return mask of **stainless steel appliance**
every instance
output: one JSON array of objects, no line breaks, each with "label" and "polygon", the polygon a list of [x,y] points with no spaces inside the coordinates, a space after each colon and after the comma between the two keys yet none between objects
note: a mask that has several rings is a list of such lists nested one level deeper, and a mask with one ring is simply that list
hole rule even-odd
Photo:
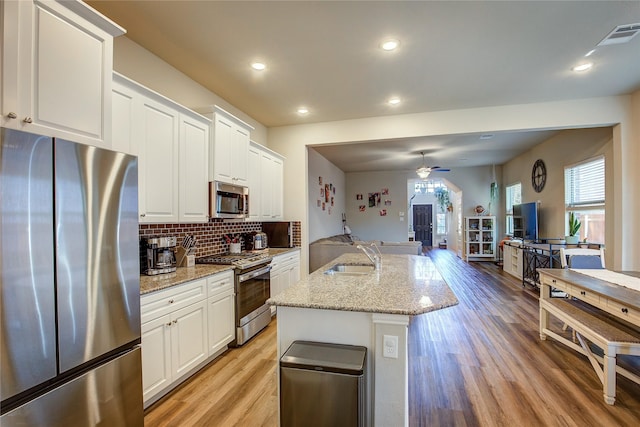
[{"label": "stainless steel appliance", "polygon": [[174,235],[169,237],[141,238],[140,241],[141,265],[141,273],[148,275],[154,275],[168,273],[176,271],[176,257],[175,253],[177,245],[177,239]]},{"label": "stainless steel appliance", "polygon": [[143,426],[143,416],[140,332],[138,232],[137,159],[131,156],[75,143],[2,128],[1,132],[0,161],[0,305],[1,383],[0,422],[1,426],[81,426],[105,425],[114,426]]},{"label": "stainless steel appliance", "polygon": [[229,264],[234,266],[235,283],[235,302],[236,340],[231,345],[239,346],[243,344],[267,326],[271,320],[271,311],[266,302],[270,295],[270,284],[271,256],[264,253],[256,253],[244,252],[240,254],[226,254],[197,258],[195,263],[206,264]]},{"label": "stainless steel appliance", "polygon": [[262,231],[266,234],[270,247],[275,248],[286,248],[293,247],[293,228],[291,222],[264,222],[262,225]]},{"label": "stainless steel appliance", "polygon": [[253,232],[247,233],[243,235],[244,245],[245,243],[245,249],[249,251],[252,250],[257,250],[266,249],[268,246],[268,240],[267,235],[263,232],[257,232]]},{"label": "stainless steel appliance", "polygon": [[249,213],[249,192],[248,187],[228,184],[212,180],[209,184],[209,216],[213,218],[246,218]]}]

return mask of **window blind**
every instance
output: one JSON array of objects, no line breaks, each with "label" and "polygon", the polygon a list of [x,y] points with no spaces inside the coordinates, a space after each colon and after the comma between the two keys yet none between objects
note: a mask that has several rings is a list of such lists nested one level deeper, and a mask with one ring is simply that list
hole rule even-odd
[{"label": "window blind", "polygon": [[605,200],[605,169],[604,156],[576,165],[565,168],[565,202],[567,209],[598,206],[604,206]]}]

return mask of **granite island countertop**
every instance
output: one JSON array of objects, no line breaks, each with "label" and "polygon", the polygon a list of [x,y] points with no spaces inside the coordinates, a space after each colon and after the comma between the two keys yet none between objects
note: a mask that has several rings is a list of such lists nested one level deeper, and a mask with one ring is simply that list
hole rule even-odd
[{"label": "granite island countertop", "polygon": [[336,263],[363,263],[372,264],[364,254],[344,254],[304,278],[283,292],[267,301],[269,305],[319,309],[412,315],[417,315],[437,310],[458,304],[458,300],[438,271],[430,258],[422,256],[382,254],[381,270],[362,275],[328,275],[323,272]]},{"label": "granite island countertop", "polygon": [[[189,267],[181,267],[177,268],[176,272],[156,275],[154,276],[140,275],[140,295],[157,291],[219,273],[224,271],[233,270],[233,266],[229,265],[197,264],[195,266]],[[268,253],[273,256],[279,255],[293,251],[300,251],[298,246],[293,248],[269,248]]]}]

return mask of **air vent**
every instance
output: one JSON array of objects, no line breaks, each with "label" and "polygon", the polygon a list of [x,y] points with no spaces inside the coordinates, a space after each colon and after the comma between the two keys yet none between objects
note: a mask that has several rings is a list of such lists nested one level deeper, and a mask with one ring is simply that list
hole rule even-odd
[{"label": "air vent", "polygon": [[630,24],[617,26],[614,30],[607,35],[597,46],[603,46],[615,44],[620,44],[628,42],[640,32],[640,23]]}]

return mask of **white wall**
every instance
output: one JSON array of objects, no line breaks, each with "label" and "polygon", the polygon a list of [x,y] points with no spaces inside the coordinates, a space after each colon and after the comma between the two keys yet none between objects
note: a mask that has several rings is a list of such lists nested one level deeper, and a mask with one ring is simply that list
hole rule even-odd
[{"label": "white wall", "polygon": [[[408,241],[407,192],[407,177],[405,173],[389,172],[358,172],[346,174],[346,185],[347,189],[346,202],[346,208],[348,223],[354,235],[363,240]],[[369,207],[368,193],[380,193],[380,205],[373,207]],[[357,194],[363,194],[363,200],[356,200]],[[359,211],[360,204],[365,206],[364,212]],[[385,216],[379,215],[382,210],[387,211]],[[387,195],[382,194],[383,189],[389,190]],[[385,200],[391,201],[389,205],[385,205]],[[403,216],[398,215],[402,212]]]},{"label": "white wall", "polygon": [[125,36],[114,38],[114,70],[139,83],[191,109],[199,109],[212,105],[218,105],[255,128],[251,135],[252,140],[268,147],[266,127],[187,76],[152,53]]},{"label": "white wall", "polygon": [[[306,146],[311,145],[435,135],[525,130],[564,129],[614,125],[613,145],[614,153],[614,220],[613,245],[607,247],[614,259],[612,267],[616,269],[640,269],[640,225],[635,217],[640,210],[640,194],[637,190],[640,178],[640,125],[633,125],[633,119],[640,124],[640,91],[632,96],[608,97],[532,104],[528,104],[392,116],[272,128],[268,130],[269,146],[287,157],[287,166],[285,172],[285,210],[288,216],[303,219],[302,236],[303,247],[309,243],[308,231],[303,225],[308,218],[308,205],[293,203],[295,196],[307,192],[308,183],[294,178],[306,175]],[[469,202],[485,193],[484,186],[480,186],[475,192],[462,187],[465,206],[472,206]],[[464,215],[469,215],[465,208]]]},{"label": "white wall", "polygon": [[[309,220],[308,226],[310,243],[318,239],[343,233],[342,218],[342,214],[345,213],[345,175],[342,171],[312,148],[308,149],[308,177],[309,187],[307,203],[308,204]],[[322,177],[322,187],[324,190],[325,184],[331,184],[335,189],[335,194],[332,190],[328,203],[325,202],[325,210],[317,206],[319,200],[324,203],[325,199],[320,197],[320,192],[319,177]],[[334,197],[334,205],[331,206],[331,197]]]}]

